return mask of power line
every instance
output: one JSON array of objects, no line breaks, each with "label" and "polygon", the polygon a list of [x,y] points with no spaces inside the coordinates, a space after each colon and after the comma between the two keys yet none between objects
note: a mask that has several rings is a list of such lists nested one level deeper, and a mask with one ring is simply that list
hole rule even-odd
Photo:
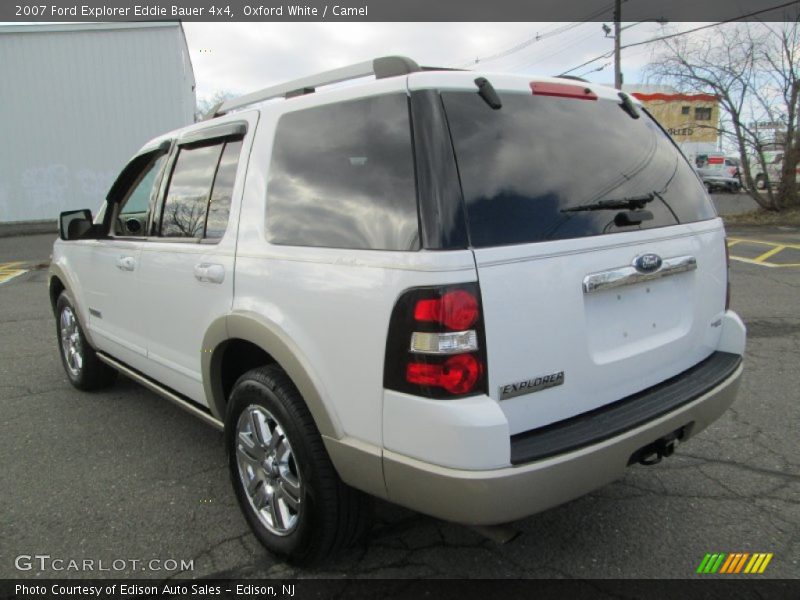
[{"label": "power line", "polygon": [[586,15],[577,22],[573,22],[544,33],[538,33],[507,49],[485,57],[479,57],[474,60],[462,64],[461,66],[468,66],[482,62],[486,62],[496,60],[520,51],[536,43],[556,36],[578,27],[607,12],[613,7],[613,3]]},{"label": "power line", "polygon": [[[664,40],[692,33],[713,27],[745,19],[800,3],[800,0],[791,0],[791,1],[722,21],[698,27],[685,31],[653,38],[643,41],[621,46],[620,50]],[[584,66],[601,59],[608,58],[614,54],[614,49],[595,57],[561,73],[563,75],[568,74]]]},{"label": "power line", "polygon": [[594,38],[597,35],[593,32],[574,39],[569,43],[558,49],[553,52],[534,57],[530,57],[534,60],[527,59],[514,65],[510,70],[517,70],[526,69],[545,61],[585,42],[590,39]]}]

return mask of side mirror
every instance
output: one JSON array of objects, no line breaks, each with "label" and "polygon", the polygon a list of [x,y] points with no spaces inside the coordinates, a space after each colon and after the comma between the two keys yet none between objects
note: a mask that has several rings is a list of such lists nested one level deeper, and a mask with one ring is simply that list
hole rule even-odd
[{"label": "side mirror", "polygon": [[86,209],[61,212],[59,220],[59,230],[61,239],[67,241],[82,239],[89,239],[94,237],[94,229],[91,211]]}]

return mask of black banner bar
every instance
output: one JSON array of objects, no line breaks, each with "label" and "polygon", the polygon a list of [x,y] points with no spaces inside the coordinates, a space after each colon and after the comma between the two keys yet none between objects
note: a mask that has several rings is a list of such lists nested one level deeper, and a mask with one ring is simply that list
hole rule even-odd
[{"label": "black banner bar", "polygon": [[216,598],[230,600],[274,599],[279,600],[358,599],[391,600],[412,599],[459,600],[491,598],[537,600],[551,598],[577,600],[627,599],[668,600],[697,598],[735,600],[763,599],[780,600],[796,600],[800,595],[800,580],[778,580],[754,579],[750,576],[726,578],[682,580],[364,580],[342,579],[274,580],[226,580],[222,579],[157,581],[139,580],[66,579],[60,580],[0,580],[0,599],[80,600],[87,599],[118,600],[173,598]]},{"label": "black banner bar", "polygon": [[[0,21],[15,22],[94,22],[168,20],[229,22],[236,21],[269,22],[284,21],[445,22],[501,22],[606,21],[612,19],[614,2],[609,0],[320,0],[158,0],[31,0],[3,0],[0,4]],[[732,2],[728,0],[627,0],[622,2],[622,17],[625,22],[664,20],[675,22],[717,22],[735,19],[740,20],[784,21],[796,19],[800,0],[749,0],[745,2]]]}]

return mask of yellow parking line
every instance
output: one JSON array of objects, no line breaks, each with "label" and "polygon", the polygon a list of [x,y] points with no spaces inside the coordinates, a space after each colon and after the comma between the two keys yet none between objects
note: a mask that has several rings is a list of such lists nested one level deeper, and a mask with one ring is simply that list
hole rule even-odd
[{"label": "yellow parking line", "polygon": [[786,249],[786,245],[779,245],[753,259],[756,263],[763,263],[766,259],[771,257],[785,249]]},{"label": "yellow parking line", "polygon": [[7,270],[9,271],[0,270],[0,284],[5,283],[18,276],[26,272],[26,270],[20,269],[15,270]]},{"label": "yellow parking line", "polygon": [[729,246],[743,242],[748,243],[772,246],[782,246],[787,248],[791,248],[800,250],[800,244],[781,243],[777,242],[768,241],[751,239],[743,238],[728,238],[728,244]]},{"label": "yellow parking line", "polygon": [[730,255],[730,259],[745,263],[752,264],[765,267],[770,267],[774,268],[774,267],[783,266],[772,263],[761,263],[757,262],[753,259],[752,259]]}]

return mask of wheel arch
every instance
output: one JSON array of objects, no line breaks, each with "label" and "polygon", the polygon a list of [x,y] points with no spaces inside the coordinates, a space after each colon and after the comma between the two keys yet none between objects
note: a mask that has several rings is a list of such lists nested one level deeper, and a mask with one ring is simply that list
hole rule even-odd
[{"label": "wheel arch", "polygon": [[224,422],[227,408],[227,396],[233,383],[225,368],[231,365],[231,353],[241,353],[251,349],[255,353],[262,352],[252,364],[237,360],[238,371],[245,369],[242,373],[256,366],[275,363],[285,371],[300,392],[321,434],[336,439],[343,437],[342,429],[334,409],[323,400],[322,386],[309,364],[295,344],[280,327],[255,313],[233,313],[219,318],[207,329],[203,342],[201,365],[205,395],[212,413]]},{"label": "wheel arch", "polygon": [[92,348],[96,348],[95,344],[84,313],[84,309],[79,299],[74,291],[76,288],[73,284],[72,279],[64,269],[59,265],[55,263],[51,263],[48,274],[48,292],[54,316],[56,313],[56,305],[59,297],[62,292],[66,291],[71,297],[76,310],[76,314],[83,333]]}]

